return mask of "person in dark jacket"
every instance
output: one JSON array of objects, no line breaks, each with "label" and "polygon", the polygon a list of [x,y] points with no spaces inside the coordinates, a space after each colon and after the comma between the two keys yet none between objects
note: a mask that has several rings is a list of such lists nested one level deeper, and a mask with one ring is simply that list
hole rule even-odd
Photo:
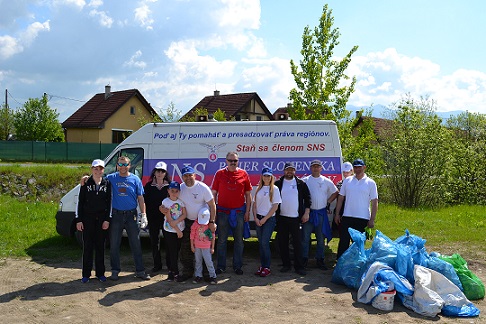
[{"label": "person in dark jacket", "polygon": [[80,187],[78,207],[76,217],[76,227],[78,231],[82,232],[83,245],[82,266],[82,282],[87,283],[91,275],[93,264],[93,249],[95,252],[95,273],[97,278],[102,282],[106,282],[104,258],[105,241],[110,222],[111,198],[111,186],[109,181],[103,178],[104,168],[104,161],[97,159],[92,162],[91,170],[92,174],[87,180],[84,185]]},{"label": "person in dark jacket", "polygon": [[152,252],[152,255],[154,264],[152,270],[152,275],[162,270],[162,263],[160,247],[160,230],[162,229],[162,225],[164,221],[164,215],[160,212],[159,207],[164,199],[168,197],[168,186],[170,182],[170,178],[167,171],[167,164],[161,160],[155,166],[151,173],[150,180],[144,185],[144,196],[148,221],[148,226]]},{"label": "person in dark jacket", "polygon": [[277,219],[278,242],[283,266],[280,271],[287,272],[291,270],[291,264],[289,246],[289,235],[292,235],[292,243],[294,251],[294,271],[300,275],[306,275],[303,262],[302,254],[301,233],[300,226],[303,218],[308,219],[309,217],[311,202],[310,192],[305,182],[295,176],[295,167],[293,163],[286,163],[284,167],[284,175],[274,183],[280,190],[282,201],[276,213]]}]

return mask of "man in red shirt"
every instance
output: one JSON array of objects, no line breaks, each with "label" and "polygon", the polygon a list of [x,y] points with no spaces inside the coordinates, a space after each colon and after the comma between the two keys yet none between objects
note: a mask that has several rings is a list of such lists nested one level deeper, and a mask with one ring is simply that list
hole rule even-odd
[{"label": "man in red shirt", "polygon": [[242,275],[243,239],[244,227],[244,223],[249,221],[250,210],[251,206],[251,192],[252,188],[248,174],[245,170],[238,168],[239,157],[237,152],[229,152],[226,156],[226,160],[227,166],[217,171],[214,177],[212,187],[212,191],[214,198],[217,202],[217,223],[218,227],[217,254],[217,268],[216,273],[220,274],[226,271],[226,264],[227,240],[231,230],[234,238],[233,269],[237,275]]}]

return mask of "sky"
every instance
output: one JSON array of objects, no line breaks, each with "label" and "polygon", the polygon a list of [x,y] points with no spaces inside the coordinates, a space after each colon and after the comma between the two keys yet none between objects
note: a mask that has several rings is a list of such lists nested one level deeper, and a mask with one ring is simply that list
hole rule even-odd
[{"label": "sky", "polygon": [[437,112],[461,111],[486,113],[486,69],[484,33],[486,29],[486,0],[427,0],[390,1],[386,0],[298,0],[116,0],[0,0],[0,73],[1,105],[6,101],[14,110],[20,107],[30,98],[40,98],[46,92],[51,107],[57,110],[61,123],[97,93],[103,93],[106,85],[110,85],[112,92],[137,88],[157,112],[163,113],[171,103],[184,114],[206,96],[212,95],[216,89],[222,94],[256,92],[271,112],[287,105],[290,91],[295,85],[290,69],[290,59],[298,64],[302,58],[300,53],[304,27],[317,27],[325,3],[332,11],[334,26],[340,33],[339,44],[334,51],[334,57],[339,60],[355,46],[359,46],[346,72],[347,76],[356,76],[357,84],[347,104],[359,107],[383,105],[391,107],[407,94],[415,98],[426,96],[436,102]]}]

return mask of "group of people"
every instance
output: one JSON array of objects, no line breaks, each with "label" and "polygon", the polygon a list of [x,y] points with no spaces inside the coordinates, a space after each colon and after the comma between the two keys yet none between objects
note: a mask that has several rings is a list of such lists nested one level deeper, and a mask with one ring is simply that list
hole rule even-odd
[{"label": "group of people", "polygon": [[[271,168],[263,168],[254,196],[249,175],[245,170],[238,167],[239,155],[236,151],[226,154],[226,166],[216,172],[211,187],[196,179],[194,168],[186,165],[181,171],[182,183],[172,181],[167,173],[167,165],[162,160],[156,164],[148,182],[143,187],[140,178],[129,172],[130,160],[124,156],[119,157],[116,172],[103,177],[104,163],[101,159],[92,162],[92,176],[82,178],[76,220],[77,230],[82,232],[83,242],[82,283],[88,282],[93,268],[93,249],[95,253],[95,275],[101,282],[106,281],[104,262],[104,242],[109,228],[111,268],[110,280],[117,280],[121,270],[119,254],[122,232],[126,230],[135,265],[135,276],[145,280],[151,279],[143,266],[139,232],[140,227],[148,227],[153,260],[152,274],[160,272],[162,268],[160,233],[162,228],[164,240],[168,280],[181,282],[192,278],[195,284],[205,279],[212,284],[217,284],[217,276],[227,271],[227,242],[230,235],[234,238],[232,268],[235,274],[242,275],[244,240],[250,236],[249,220],[251,214],[254,220],[259,244],[260,264],[254,275],[265,277],[271,274],[271,257],[270,240],[275,229],[282,263],[280,272],[288,272],[293,268],[298,275],[306,275],[311,244],[311,234],[315,233],[317,244],[315,254],[316,267],[327,270],[324,257],[324,239],[332,240],[332,229],[328,220],[331,203],[337,199],[334,220],[335,226],[339,227],[340,239],[337,258],[350,246],[349,227],[363,232],[366,227],[373,228],[378,205],[378,196],[375,182],[365,175],[366,164],[360,159],[342,164],[343,179],[336,187],[332,181],[321,174],[323,167],[321,160],[313,160],[310,165],[311,174],[301,179],[295,175],[296,169],[293,163],[285,163],[283,176],[277,180]],[[211,260],[215,252],[217,234],[216,263]],[[293,248],[293,260],[291,260],[290,243]],[[141,213],[137,215],[137,203]],[[179,260],[183,268],[179,272]]]}]

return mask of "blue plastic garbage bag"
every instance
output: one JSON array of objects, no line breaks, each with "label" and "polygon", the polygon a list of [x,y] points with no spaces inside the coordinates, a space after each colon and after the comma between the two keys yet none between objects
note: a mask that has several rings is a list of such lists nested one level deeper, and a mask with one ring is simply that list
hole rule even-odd
[{"label": "blue plastic garbage bag", "polygon": [[366,254],[364,246],[366,239],[365,234],[349,227],[348,231],[353,242],[349,248],[340,256],[334,269],[332,277],[332,282],[339,284],[343,284],[350,288],[357,290],[361,284],[361,277],[367,268],[368,258]]}]

